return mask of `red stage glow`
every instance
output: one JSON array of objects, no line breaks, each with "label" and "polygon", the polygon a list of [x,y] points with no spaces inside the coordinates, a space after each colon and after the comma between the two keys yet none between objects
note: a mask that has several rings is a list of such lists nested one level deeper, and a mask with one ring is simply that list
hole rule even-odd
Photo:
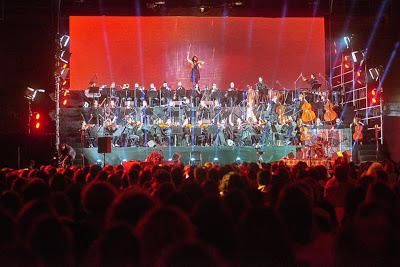
[{"label": "red stage glow", "polygon": [[148,87],[152,81],[159,87],[165,79],[174,87],[178,81],[182,81],[185,87],[190,88],[190,66],[186,60],[187,53],[190,49],[190,57],[196,55],[206,63],[201,70],[200,86],[215,82],[222,89],[227,88],[230,81],[234,81],[238,88],[244,88],[246,84],[255,84],[259,76],[264,76],[269,86],[276,87],[280,83],[283,87],[292,88],[293,83],[301,72],[308,74],[325,72],[325,47],[324,18],[273,18],[229,17],[125,17],[91,16],[81,17],[71,16],[70,21],[71,50],[70,73],[70,89],[87,89],[90,79],[95,79],[98,85],[109,84],[113,81],[120,84],[137,82]]}]

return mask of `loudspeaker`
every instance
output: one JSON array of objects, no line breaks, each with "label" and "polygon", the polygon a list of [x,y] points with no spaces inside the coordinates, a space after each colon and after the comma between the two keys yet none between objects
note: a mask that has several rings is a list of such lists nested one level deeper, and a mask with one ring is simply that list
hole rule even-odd
[{"label": "loudspeaker", "polygon": [[98,137],[98,153],[111,153],[112,151],[112,137]]}]

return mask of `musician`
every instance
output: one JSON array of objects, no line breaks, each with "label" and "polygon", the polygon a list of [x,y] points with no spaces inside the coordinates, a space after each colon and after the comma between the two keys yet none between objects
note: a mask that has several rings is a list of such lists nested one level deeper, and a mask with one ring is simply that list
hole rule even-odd
[{"label": "musician", "polygon": [[209,85],[205,85],[203,89],[201,89],[201,101],[211,101],[211,92],[208,86]]},{"label": "musician", "polygon": [[319,81],[317,80],[316,75],[312,73],[310,76],[310,78],[307,78],[305,77],[301,74],[303,81],[308,83],[308,85],[309,83],[312,90],[316,85],[320,85]]},{"label": "musician", "polygon": [[74,149],[70,146],[65,143],[61,143],[60,145],[59,143],[59,157],[60,167],[66,168],[73,165],[73,162],[76,156],[76,153]]},{"label": "musician", "polygon": [[149,88],[148,91],[148,103],[150,107],[156,105],[159,99],[157,89],[154,84],[155,83],[151,83]]},{"label": "musician", "polygon": [[222,118],[221,123],[217,123],[217,132],[216,132],[214,140],[214,144],[217,146],[224,146],[226,145],[226,141],[224,133],[225,133],[225,119],[223,119]]},{"label": "musician", "polygon": [[191,94],[191,101],[193,105],[193,106],[197,107],[199,105],[201,97],[201,93],[202,94],[200,89],[199,84],[196,83],[193,88]]},{"label": "musician", "polygon": [[218,101],[216,102],[220,103],[221,97],[220,91],[215,83],[213,83],[212,86],[211,90],[210,99],[213,101]]},{"label": "musician", "polygon": [[167,82],[165,80],[164,82],[160,89],[161,95],[161,100],[162,104],[166,104],[170,102],[172,100],[173,94],[172,89],[169,87]]},{"label": "musician", "polygon": [[303,81],[307,82],[310,86],[310,91],[314,93],[314,97],[314,101],[316,101],[316,96],[317,94],[315,92],[319,91],[321,88],[321,84],[317,79],[315,74],[311,74],[310,77],[311,78],[307,78],[302,75],[302,77]]},{"label": "musician", "polygon": [[234,82],[230,82],[229,88],[226,90],[225,97],[225,106],[228,106],[228,103],[230,107],[233,107],[234,104],[236,104],[238,96],[237,93],[238,95],[237,88],[236,90]]},{"label": "musician", "polygon": [[268,87],[265,83],[262,77],[260,77],[259,76],[258,81],[255,86],[257,92],[259,93],[261,100],[262,101],[266,102],[268,99],[270,89]]},{"label": "musician", "polygon": [[[117,97],[116,85],[117,84],[113,81],[110,86],[110,97]],[[128,84],[128,88],[129,90],[129,86]]]},{"label": "musician", "polygon": [[247,103],[246,118],[249,119],[256,120],[256,118],[254,112],[254,108],[256,105],[257,100],[258,96],[257,92],[249,85],[247,85]]},{"label": "musician", "polygon": [[350,125],[350,127],[353,133],[353,139],[356,143],[360,142],[361,144],[362,140],[362,133],[364,125],[360,118],[354,116],[353,121]]},{"label": "musician", "polygon": [[327,102],[327,98],[326,100],[325,96],[319,96],[315,102],[314,106],[316,111],[317,111],[317,118],[323,120],[324,112],[324,107]]},{"label": "musician", "polygon": [[205,62],[204,61],[200,61],[196,55],[193,56],[191,60],[189,57],[189,51],[187,54],[187,60],[191,65],[191,79],[193,86],[199,82],[200,78],[200,70],[203,64],[205,64]]},{"label": "musician", "polygon": [[183,100],[186,96],[186,90],[183,86],[181,81],[180,80],[177,84],[177,87],[175,91],[175,95],[174,99]]}]

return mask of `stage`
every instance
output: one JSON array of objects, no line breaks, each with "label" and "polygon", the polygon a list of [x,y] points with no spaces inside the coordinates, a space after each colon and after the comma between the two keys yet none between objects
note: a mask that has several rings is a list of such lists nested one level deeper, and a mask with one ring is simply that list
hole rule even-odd
[{"label": "stage", "polygon": [[[112,153],[106,154],[106,163],[115,165],[126,161],[135,160],[144,161],[150,152],[155,151],[160,151],[163,153],[165,161],[171,159],[174,153],[179,153],[181,156],[181,163],[188,164],[191,162],[199,163],[212,162],[217,162],[220,164],[228,164],[236,162],[256,162],[259,160],[263,162],[272,162],[277,161],[285,157],[290,153],[296,154],[296,146],[265,146],[258,149],[251,146],[211,146],[205,147],[201,146],[185,147],[180,146],[176,147],[156,147],[152,148],[148,147],[116,147],[112,148]],[[87,163],[103,163],[103,154],[98,153],[96,148],[83,148],[82,150],[76,151],[82,153]],[[262,155],[256,152],[258,151],[263,151]]]}]

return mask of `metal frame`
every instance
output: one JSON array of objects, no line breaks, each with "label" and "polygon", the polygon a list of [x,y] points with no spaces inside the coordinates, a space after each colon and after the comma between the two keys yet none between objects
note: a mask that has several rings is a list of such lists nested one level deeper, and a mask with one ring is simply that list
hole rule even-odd
[{"label": "metal frame", "polygon": [[[369,102],[368,92],[369,94],[370,84],[368,83],[367,60],[364,58],[362,65],[355,63],[352,60],[346,61],[345,56],[342,52],[340,60],[338,62],[334,62],[334,66],[332,68],[332,81],[337,80],[341,81],[336,84],[332,84],[332,90],[340,90],[343,96],[341,103],[342,106],[350,104],[354,106],[354,110],[365,124],[367,131],[375,130],[375,125],[377,124],[379,128],[379,136],[380,144],[383,145],[383,121],[382,88],[380,91],[381,96],[378,104],[372,106]],[[363,82],[362,86],[357,85],[356,75],[359,70],[363,71],[360,78]],[[344,65],[346,63],[351,65],[350,70],[345,70]],[[352,51],[351,50],[348,56],[350,57]],[[351,87],[348,85],[351,84]],[[378,120],[378,122],[374,121]]]}]

